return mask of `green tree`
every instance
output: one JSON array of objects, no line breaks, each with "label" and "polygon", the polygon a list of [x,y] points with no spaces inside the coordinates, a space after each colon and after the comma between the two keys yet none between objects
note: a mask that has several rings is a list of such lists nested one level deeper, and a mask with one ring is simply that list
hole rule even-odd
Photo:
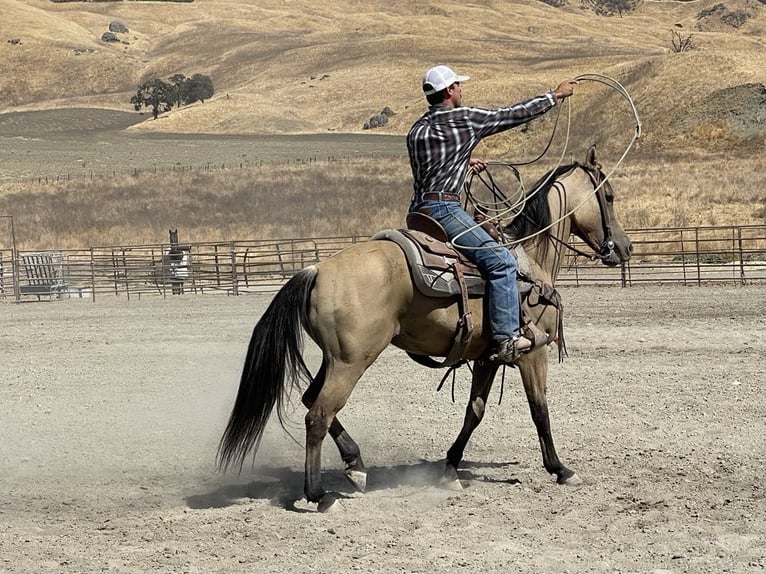
[{"label": "green tree", "polygon": [[135,95],[131,97],[130,101],[136,111],[140,111],[143,108],[151,108],[155,120],[161,112],[169,111],[172,107],[174,102],[172,86],[157,77],[140,85]]},{"label": "green tree", "polygon": [[582,7],[593,10],[597,14],[603,16],[610,16],[618,13],[621,18],[625,14],[632,12],[640,5],[642,0],[581,0]]},{"label": "green tree", "polygon": [[173,108],[198,101],[203,102],[214,94],[213,84],[211,78],[202,74],[195,74],[191,77],[187,77],[183,74],[178,73],[169,77],[167,82],[158,78],[151,79],[139,86],[135,95],[131,97],[131,103],[138,112],[143,108],[151,108],[154,119],[158,117],[159,113],[168,111]]},{"label": "green tree", "polygon": [[187,78],[183,84],[183,100],[186,105],[197,101],[204,103],[205,100],[210,98],[214,93],[212,79],[208,76],[201,74],[194,74],[191,78]]},{"label": "green tree", "polygon": [[185,85],[188,80],[188,78],[183,74],[178,73],[168,78],[171,86],[171,93],[173,101],[176,107],[180,107],[184,102],[184,95]]}]

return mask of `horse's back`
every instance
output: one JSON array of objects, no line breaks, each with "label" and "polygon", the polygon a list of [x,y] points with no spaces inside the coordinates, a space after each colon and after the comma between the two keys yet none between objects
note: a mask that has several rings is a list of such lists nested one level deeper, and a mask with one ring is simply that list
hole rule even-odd
[{"label": "horse's back", "polygon": [[401,250],[396,244],[386,241],[368,241],[355,244],[342,250],[317,264],[317,285],[323,293],[335,296],[346,295],[353,301],[357,296],[361,302],[384,299],[387,305],[400,303],[412,298],[412,286],[405,257]]},{"label": "horse's back", "polygon": [[379,352],[389,344],[399,327],[399,318],[407,312],[413,297],[413,289],[404,255],[396,244],[385,241],[369,241],[351,246],[316,264],[317,273],[311,294],[308,316],[311,336],[323,347],[334,347],[336,351],[350,354]]}]

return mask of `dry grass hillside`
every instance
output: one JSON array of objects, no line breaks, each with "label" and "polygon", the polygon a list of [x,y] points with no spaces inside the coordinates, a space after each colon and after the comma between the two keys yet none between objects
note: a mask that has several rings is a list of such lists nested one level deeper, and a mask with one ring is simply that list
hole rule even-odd
[{"label": "dry grass hillside", "polygon": [[[446,62],[474,76],[465,96],[471,104],[492,105],[515,100],[553,86],[557,80],[587,72],[604,73],[624,82],[636,100],[644,122],[646,146],[672,141],[684,147],[705,146],[715,140],[735,136],[718,129],[719,118],[701,118],[693,125],[679,125],[677,116],[699,107],[719,89],[750,83],[763,83],[766,66],[766,7],[756,0],[723,0],[728,12],[749,14],[739,27],[722,23],[722,14],[698,17],[720,1],[644,2],[636,13],[620,17],[600,17],[581,8],[576,0],[559,9],[537,0],[464,2],[348,1],[308,2],[209,0],[191,2],[53,3],[47,0],[0,0],[0,92],[0,112],[33,108],[89,106],[130,110],[128,99],[139,83],[153,76],[166,77],[175,73],[203,73],[213,78],[217,94],[211,101],[176,110],[157,121],[145,121],[136,130],[196,133],[261,133],[359,131],[369,116],[389,105],[397,114],[383,131],[402,134],[423,108],[418,79],[427,65]],[[612,101],[588,100],[590,86],[582,86],[583,100],[573,106],[596,105],[599,118],[612,122],[622,117]],[[121,43],[107,44],[100,39],[112,20],[119,20],[129,28]],[[676,54],[672,48],[672,31],[691,38],[696,49]],[[20,44],[6,42],[16,37]]]},{"label": "dry grass hillside", "polygon": [[[538,0],[458,2],[354,1],[198,0],[188,3],[158,2],[51,2],[47,0],[0,0],[0,114],[41,109],[100,108],[132,112],[129,99],[139,84],[152,77],[199,73],[211,76],[217,93],[211,100],[177,109],[126,128],[134,136],[153,133],[232,134],[362,133],[363,123],[387,106],[395,112],[386,127],[363,133],[402,135],[425,108],[419,82],[425,68],[444,62],[473,77],[463,90],[466,104],[493,106],[513,102],[550,88],[562,79],[588,73],[605,74],[628,88],[641,118],[643,135],[617,176],[632,194],[625,225],[720,224],[764,222],[766,198],[760,188],[766,133],[766,8],[761,0],[644,1],[635,13],[607,18],[582,9],[578,0],[556,8]],[[613,165],[630,141],[636,125],[627,102],[601,84],[583,81],[558,124],[572,131],[566,158],[580,159],[584,147],[597,142],[607,165]],[[525,131],[517,130],[490,140],[481,151],[485,157],[520,161],[534,157],[546,143],[554,119],[551,113]],[[5,184],[0,187],[0,212],[7,212],[24,197],[42,211],[51,189],[36,190],[27,183],[24,187]],[[45,235],[31,231],[33,225],[56,227],[51,222],[15,211],[31,241]],[[115,19],[129,27],[119,43],[104,43],[101,36]],[[115,240],[115,234],[97,235],[80,228],[79,235],[58,239],[64,243]],[[144,241],[158,229],[140,230],[133,221],[115,223],[137,231],[133,239]],[[678,53],[673,46],[674,35],[692,42],[693,49]],[[558,138],[551,157],[560,153],[563,137]],[[218,221],[206,221],[207,228],[220,228]],[[98,202],[82,198],[83,204],[97,207]],[[405,167],[400,185],[407,186]],[[311,224],[298,228],[311,233]]]}]

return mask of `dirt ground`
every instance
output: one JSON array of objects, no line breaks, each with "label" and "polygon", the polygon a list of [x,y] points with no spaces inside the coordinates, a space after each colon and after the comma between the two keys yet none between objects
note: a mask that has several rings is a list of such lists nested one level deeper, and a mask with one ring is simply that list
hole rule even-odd
[{"label": "dirt ground", "polygon": [[[396,349],[388,349],[361,381],[340,418],[361,445],[370,473],[366,495],[350,493],[342,476],[340,458],[329,440],[324,450],[326,487],[348,493],[334,513],[317,514],[294,502],[302,497],[303,450],[302,409],[294,411],[292,430],[298,444],[272,422],[252,470],[222,476],[214,468],[215,450],[233,401],[250,331],[271,296],[189,296],[135,300],[67,301],[0,305],[0,573],[436,572],[609,573],[678,573],[763,572],[766,568],[766,488],[763,483],[766,427],[766,299],[763,287],[648,287],[562,289],[570,357],[562,364],[551,363],[548,398],[559,455],[583,480],[582,486],[560,487],[543,469],[537,440],[517,374],[509,371],[500,405],[499,376],[483,423],[469,445],[461,474],[463,492],[443,491],[436,486],[444,454],[459,431],[468,390],[468,371],[459,372],[453,404],[448,386],[436,393],[441,373],[417,366]],[[309,363],[316,364],[316,350],[307,349]]]}]

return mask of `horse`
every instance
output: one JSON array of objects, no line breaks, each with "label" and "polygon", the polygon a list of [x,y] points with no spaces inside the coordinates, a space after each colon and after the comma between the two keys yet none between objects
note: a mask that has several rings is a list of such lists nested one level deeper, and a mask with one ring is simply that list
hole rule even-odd
[{"label": "horse", "polygon": [[184,293],[184,283],[188,277],[189,273],[188,263],[190,246],[186,245],[179,245],[177,228],[169,230],[169,238],[170,246],[163,255],[162,263],[163,269],[163,276],[167,278],[173,294],[179,295]]},{"label": "horse", "polygon": [[[445,357],[449,351],[459,316],[460,297],[439,298],[425,296],[415,287],[402,249],[395,242],[374,240],[356,244],[296,273],[277,293],[253,329],[237,394],[228,423],[220,440],[216,461],[221,471],[238,464],[240,471],[249,452],[256,452],[265,427],[275,408],[284,428],[285,405],[292,389],[308,382],[301,401],[309,409],[305,417],[306,441],[304,488],[305,499],[321,512],[329,510],[341,495],[323,490],[321,472],[321,451],[323,440],[329,431],[346,466],[344,475],[358,491],[365,492],[367,475],[359,447],[337,417],[363,373],[390,344],[400,348],[413,357]],[[571,234],[580,238],[605,265],[614,266],[629,260],[633,246],[614,213],[614,192],[591,148],[584,163],[574,162],[551,171],[538,182],[539,187],[505,231],[522,241],[534,279],[553,287]],[[547,345],[521,356],[517,364],[541,447],[544,468],[561,484],[579,484],[578,475],[561,462],[553,442],[546,394],[549,345],[560,336],[560,308],[539,298],[534,306],[524,300],[523,308],[548,338]],[[446,455],[446,462],[440,482],[447,488],[462,488],[457,472],[470,437],[484,416],[487,399],[499,365],[488,360],[489,334],[485,324],[479,335],[470,339],[462,358],[473,363],[471,390],[462,428]],[[317,373],[312,376],[302,356],[304,331],[321,349],[322,361]],[[482,298],[467,301],[476,325],[482,325]]]}]

